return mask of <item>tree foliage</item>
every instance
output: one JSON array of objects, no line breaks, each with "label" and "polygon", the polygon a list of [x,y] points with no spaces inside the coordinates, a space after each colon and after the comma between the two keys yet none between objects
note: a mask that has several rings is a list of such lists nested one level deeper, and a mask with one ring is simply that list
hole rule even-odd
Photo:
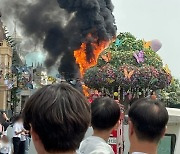
[{"label": "tree foliage", "polygon": [[[146,47],[145,45],[146,41],[137,39],[130,33],[120,33],[117,37],[116,41],[111,44],[99,57],[98,61],[97,66],[91,68],[86,71],[84,78],[85,84],[91,88],[98,89],[107,88],[110,92],[113,88],[116,92],[119,87],[125,92],[132,93],[137,92],[137,91],[141,93],[148,94],[153,91],[167,87],[171,82],[172,78],[170,73],[163,67],[163,63],[160,57],[156,52],[152,50],[150,46]],[[141,52],[143,54],[141,61],[134,56],[137,55]]]},{"label": "tree foliage", "polygon": [[160,91],[160,96],[161,100],[165,103],[167,107],[172,107],[176,104],[180,104],[180,83],[178,79],[173,79],[172,83],[169,85],[171,86],[169,86],[164,89]]}]

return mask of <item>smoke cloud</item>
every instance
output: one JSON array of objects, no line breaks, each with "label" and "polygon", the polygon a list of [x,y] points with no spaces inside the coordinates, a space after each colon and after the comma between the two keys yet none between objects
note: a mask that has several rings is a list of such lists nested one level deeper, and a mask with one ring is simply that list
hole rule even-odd
[{"label": "smoke cloud", "polygon": [[[111,0],[12,0],[0,0],[3,1],[1,10],[4,17],[6,14],[8,19],[10,15],[17,19],[18,19],[20,27],[22,27],[25,35],[28,37],[33,38],[34,42],[43,44],[43,48],[49,53],[45,62],[46,66],[49,67],[53,66],[60,58],[61,60],[58,69],[60,73],[64,73],[66,78],[75,78],[78,71],[78,67],[73,54],[74,50],[78,50],[83,42],[87,44],[86,53],[88,62],[93,56],[93,48],[92,43],[98,43],[102,41],[107,41],[112,39],[116,34],[116,29],[114,17],[112,13],[113,7]],[[92,37],[87,37],[89,33]]]}]

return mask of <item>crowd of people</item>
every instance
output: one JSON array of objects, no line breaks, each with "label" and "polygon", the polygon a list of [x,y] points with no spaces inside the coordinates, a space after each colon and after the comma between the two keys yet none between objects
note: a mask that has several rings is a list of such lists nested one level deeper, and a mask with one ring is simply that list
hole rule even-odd
[{"label": "crowd of people", "polygon": [[[0,154],[13,154],[11,153],[18,154],[28,154],[30,143],[31,137],[29,131],[28,131],[24,129],[23,120],[22,116],[20,114],[16,115],[10,119],[7,117],[6,113],[2,112],[2,117],[0,127],[1,127],[0,134],[1,135],[0,142]],[[9,131],[7,130],[10,128],[11,128]],[[10,130],[11,132],[11,133],[9,132]],[[13,135],[10,135],[11,134]]]},{"label": "crowd of people", "polygon": [[[111,146],[107,144],[108,139],[111,133],[115,129],[117,129],[120,123],[120,105],[114,99],[107,97],[103,97],[97,98],[90,104],[84,96],[84,95],[70,85],[65,83],[55,84],[45,86],[33,94],[26,103],[21,115],[15,118],[13,124],[13,149],[11,149],[11,144],[4,132],[2,135],[0,145],[0,153],[9,154],[14,150],[14,154],[23,154],[28,153],[28,149],[30,141],[30,135],[32,136],[33,142],[36,150],[38,154],[114,154]],[[130,154],[157,154],[157,147],[160,139],[164,136],[168,119],[168,113],[166,109],[158,99],[142,98],[132,102],[128,114],[130,148],[129,151]],[[84,136],[87,130],[91,125],[93,129],[93,135],[84,139]],[[8,124],[8,119],[5,115],[6,122]]]}]

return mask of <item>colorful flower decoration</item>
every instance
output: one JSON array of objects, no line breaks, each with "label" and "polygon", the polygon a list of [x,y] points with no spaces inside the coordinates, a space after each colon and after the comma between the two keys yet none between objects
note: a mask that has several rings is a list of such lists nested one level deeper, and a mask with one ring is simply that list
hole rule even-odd
[{"label": "colorful flower decoration", "polygon": [[[155,51],[162,45],[158,44],[156,50],[153,45],[153,41],[149,41],[137,40],[132,34],[128,33],[120,33],[117,37],[116,41],[109,46],[99,57],[98,61],[97,66],[91,68],[86,71],[84,78],[84,82],[89,88],[101,90],[103,88],[110,90],[111,92],[113,88],[116,92],[119,88],[125,92],[131,94],[132,91],[138,95],[142,95],[148,91],[148,93],[155,90],[162,89],[166,87],[171,83],[172,79],[171,73],[167,65],[163,69],[163,63],[159,55]],[[123,97],[126,97],[125,93],[123,93]],[[119,46],[119,41],[121,42]],[[111,94],[114,95],[114,92]]]}]

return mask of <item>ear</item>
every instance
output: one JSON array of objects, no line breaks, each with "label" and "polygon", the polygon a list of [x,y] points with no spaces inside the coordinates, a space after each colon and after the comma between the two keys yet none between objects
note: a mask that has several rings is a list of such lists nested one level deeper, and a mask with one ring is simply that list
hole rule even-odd
[{"label": "ear", "polygon": [[36,142],[40,140],[40,139],[38,135],[34,130],[32,127],[31,123],[30,126],[31,126],[30,133],[35,143]]},{"label": "ear", "polygon": [[34,145],[37,152],[37,153],[42,154],[46,153],[44,147],[44,146],[41,141],[38,134],[36,133],[31,124],[30,123],[31,128],[30,131]]},{"label": "ear", "polygon": [[163,130],[161,134],[161,137],[162,139],[165,135],[167,129],[167,125]]},{"label": "ear", "polygon": [[119,119],[118,121],[114,127],[113,130],[117,130],[119,127],[121,122],[120,121]]},{"label": "ear", "polygon": [[132,136],[134,133],[134,126],[131,120],[129,119],[128,118],[129,130],[129,136]]}]

